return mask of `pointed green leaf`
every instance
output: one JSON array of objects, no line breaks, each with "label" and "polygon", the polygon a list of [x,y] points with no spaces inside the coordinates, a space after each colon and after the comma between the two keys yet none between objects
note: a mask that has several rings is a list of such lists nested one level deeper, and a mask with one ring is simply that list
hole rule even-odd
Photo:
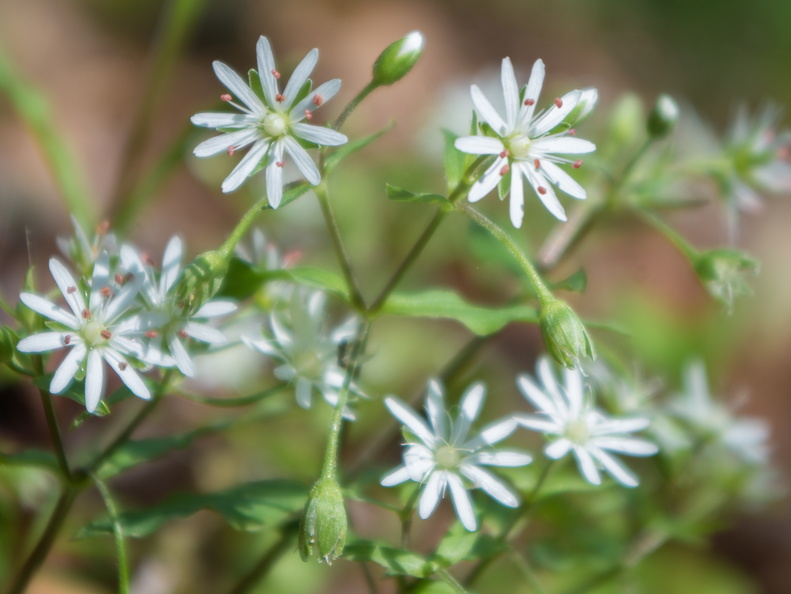
[{"label": "pointed green leaf", "polygon": [[381,313],[389,315],[457,320],[476,334],[481,336],[495,333],[511,322],[524,322],[537,323],[538,313],[535,308],[522,305],[509,306],[500,308],[491,308],[470,304],[453,291],[440,289],[411,293],[393,293],[381,309]]},{"label": "pointed green leaf", "polygon": [[380,130],[368,136],[347,143],[336,149],[326,157],[324,164],[325,172],[329,173],[344,159],[354,153],[363,149],[394,127],[395,121],[393,120],[386,126]]},{"label": "pointed green leaf", "polygon": [[408,575],[420,578],[425,578],[430,576],[436,571],[437,567],[421,556],[413,552],[365,540],[359,540],[345,545],[343,557],[353,561],[367,561],[377,563],[386,569],[388,574],[403,575]]},{"label": "pointed green leaf", "polygon": [[450,191],[460,183],[464,172],[467,155],[455,148],[454,142],[459,136],[448,130],[444,129],[442,131],[444,138],[444,163],[447,186]]},{"label": "pointed green leaf", "polygon": [[556,283],[551,283],[550,288],[553,290],[560,289],[568,291],[583,293],[587,285],[587,276],[584,270],[580,269],[568,277]]},{"label": "pointed green leaf", "polygon": [[[191,516],[201,510],[211,510],[221,515],[234,529],[242,531],[256,531],[277,525],[303,509],[309,488],[300,483],[282,480],[269,480],[238,485],[227,490],[206,494],[176,494],[156,505],[140,510],[119,514],[118,519],[126,536],[138,538],[146,536],[156,531],[166,522]],[[82,528],[74,538],[83,538],[112,533],[113,527],[109,518],[102,518]]]},{"label": "pointed green leaf", "polygon": [[442,195],[429,193],[416,194],[402,188],[387,184],[386,189],[387,195],[389,199],[400,202],[433,204],[448,205],[447,199]]},{"label": "pointed green leaf", "polygon": [[0,466],[31,466],[45,469],[57,473],[61,471],[57,460],[54,454],[40,450],[26,450],[13,455],[0,454]]}]

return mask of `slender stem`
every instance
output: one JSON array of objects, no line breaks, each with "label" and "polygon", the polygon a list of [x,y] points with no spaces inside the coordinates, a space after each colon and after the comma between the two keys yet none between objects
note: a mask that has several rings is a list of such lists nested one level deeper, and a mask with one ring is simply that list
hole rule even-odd
[{"label": "slender stem", "polygon": [[57,502],[48,523],[34,548],[12,581],[6,594],[22,594],[26,589],[30,581],[45,560],[63,524],[67,517],[79,490],[77,485],[71,482],[66,485]]},{"label": "slender stem", "polygon": [[547,238],[538,253],[538,265],[540,270],[546,271],[556,267],[572,247],[576,246],[585,235],[590,231],[603,209],[603,205],[599,202],[586,202],[571,212],[568,222],[559,224]]},{"label": "slender stem", "polygon": [[465,214],[475,222],[485,229],[508,249],[520,265],[531,283],[541,304],[544,305],[555,300],[555,298],[544,283],[535,267],[525,255],[510,235],[489,219],[466,203],[458,203],[456,208]]},{"label": "slender stem", "polygon": [[183,393],[176,394],[196,403],[221,408],[230,408],[244,406],[257,403],[262,400],[279,392],[289,386],[289,383],[283,382],[260,392],[247,396],[232,398],[216,398],[203,396],[198,394]]},{"label": "slender stem", "polygon": [[340,129],[346,120],[361,102],[374,90],[379,86],[372,80],[349,102],[341,114],[332,125],[332,129],[336,130]]},{"label": "slender stem", "polygon": [[122,525],[119,520],[117,507],[109,490],[105,484],[95,476],[92,476],[93,481],[102,498],[112,523],[114,537],[116,545],[116,551],[118,566],[118,594],[129,594],[129,575],[126,549]]},{"label": "slender stem", "polygon": [[236,585],[229,592],[229,594],[244,594],[252,590],[259,582],[271,569],[279,558],[286,552],[291,549],[298,529],[299,523],[295,521],[283,527],[278,541],[274,544]]},{"label": "slender stem", "polygon": [[[52,396],[49,391],[39,388],[38,390],[44,411],[50,435],[52,440],[59,466],[64,479],[67,481],[71,480],[72,475],[62,438],[56,414],[52,400]],[[41,377],[44,375],[43,364],[41,356],[36,355],[31,357],[34,373],[36,377]]]},{"label": "slender stem", "polygon": [[679,233],[664,221],[654,214],[640,209],[635,209],[634,212],[641,220],[665,236],[690,262],[694,262],[697,257],[697,250]]},{"label": "slender stem", "polygon": [[268,207],[268,201],[266,198],[262,198],[253,205],[243,216],[218,250],[225,258],[229,258],[233,252],[234,248],[247,232],[259,214]]},{"label": "slender stem", "polygon": [[337,258],[340,265],[349,290],[352,306],[359,311],[364,311],[366,308],[362,294],[352,269],[349,256],[343,244],[336,218],[330,204],[328,194],[326,183],[323,182],[314,188],[314,192],[318,198]]},{"label": "slender stem", "polygon": [[440,569],[436,574],[457,594],[467,594],[467,590],[445,569]]}]

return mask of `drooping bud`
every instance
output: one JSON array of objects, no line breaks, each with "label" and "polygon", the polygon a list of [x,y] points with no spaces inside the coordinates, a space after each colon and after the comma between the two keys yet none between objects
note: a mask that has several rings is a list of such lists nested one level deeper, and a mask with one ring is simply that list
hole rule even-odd
[{"label": "drooping bud", "polygon": [[583,356],[595,361],[596,355],[594,345],[582,322],[570,306],[562,300],[556,299],[543,305],[540,312],[539,322],[546,347],[555,360],[569,368],[575,368]]},{"label": "drooping bud", "polygon": [[319,562],[325,562],[329,564],[341,555],[345,544],[348,522],[342,489],[333,477],[322,477],[314,485],[310,493],[301,519],[299,533],[299,547],[301,558],[305,561],[315,554]]},{"label": "drooping bud", "polygon": [[379,86],[385,86],[393,84],[405,76],[415,64],[422,54],[424,43],[424,38],[421,32],[415,31],[389,45],[379,56],[373,66],[373,82]]},{"label": "drooping bud", "polygon": [[750,294],[751,290],[746,281],[746,277],[756,275],[759,271],[759,263],[748,255],[733,249],[715,249],[699,253],[694,262],[694,267],[698,277],[711,296],[723,303],[727,309],[728,313],[732,312],[733,302],[736,296]]},{"label": "drooping bud", "polygon": [[210,250],[199,255],[183,270],[174,290],[175,301],[186,313],[193,314],[216,294],[224,281],[229,265],[229,258],[219,250]]},{"label": "drooping bud", "polygon": [[650,136],[656,139],[663,138],[672,132],[678,120],[680,112],[678,105],[674,99],[668,95],[663,94],[658,97],[654,106],[647,119],[647,130]]}]

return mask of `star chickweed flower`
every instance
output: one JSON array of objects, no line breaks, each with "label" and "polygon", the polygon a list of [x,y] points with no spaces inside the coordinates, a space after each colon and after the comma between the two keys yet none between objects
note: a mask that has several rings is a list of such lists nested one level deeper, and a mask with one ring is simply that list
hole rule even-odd
[{"label": "star chickweed flower", "polygon": [[222,344],[228,341],[220,330],[196,320],[215,318],[234,312],[237,308],[232,301],[217,299],[206,302],[193,315],[178,302],[172,289],[180,275],[183,252],[183,246],[179,237],[173,237],[169,242],[164,253],[161,272],[158,281],[155,277],[153,267],[145,264],[136,250],[127,244],[121,247],[121,257],[124,267],[145,279],[140,289],[148,311],[154,318],[147,327],[145,334],[156,347],[156,351],[169,352],[181,372],[187,376],[193,376],[195,372],[192,361],[187,350],[182,342],[190,338],[212,345]]},{"label": "star chickweed flower", "polygon": [[[556,218],[566,221],[565,212],[556,195],[553,185],[576,199],[586,199],[586,192],[573,178],[560,168],[557,164],[571,164],[575,169],[582,165],[582,161],[569,159],[561,155],[590,153],[597,147],[591,142],[575,137],[572,125],[591,110],[597,99],[596,89],[576,90],[554,100],[554,105],[545,111],[535,112],[545,73],[544,63],[540,59],[535,62],[528,84],[520,92],[510,59],[506,57],[502,63],[501,77],[505,106],[505,120],[501,117],[476,84],[471,87],[472,100],[478,114],[485,125],[481,125],[482,135],[462,137],[455,140],[455,147],[462,152],[478,155],[496,155],[494,162],[472,186],[468,196],[469,202],[476,202],[484,197],[503,181],[510,177],[510,216],[512,224],[517,228],[521,227],[524,214],[523,178],[529,183],[545,206]],[[561,126],[565,121],[569,126]]]},{"label": "star chickweed flower", "polygon": [[71,349],[54,374],[49,389],[52,394],[61,394],[78,376],[85,376],[85,405],[88,412],[94,412],[105,390],[105,374],[103,361],[109,365],[134,394],[148,400],[151,394],[129,359],[153,364],[172,365],[168,357],[153,347],[147,347],[135,340],[144,330],[144,322],[132,307],[144,279],[139,274],[129,277],[111,276],[108,253],[103,251],[96,260],[88,292],[87,304],[82,289],[65,266],[55,258],[50,259],[49,267],[53,277],[71,311],[67,311],[38,295],[30,293],[22,293],[19,298],[26,306],[52,321],[53,330],[22,338],[17,347],[22,352],[39,353],[67,347]]},{"label": "star chickweed flower", "polygon": [[585,396],[582,371],[576,369],[565,369],[565,381],[563,386],[558,383],[548,358],[544,357],[538,361],[537,374],[543,387],[539,387],[529,375],[520,375],[517,382],[524,396],[535,406],[539,414],[533,415],[519,415],[516,420],[527,428],[555,437],[545,448],[543,453],[552,459],[560,459],[571,451],[583,476],[590,484],[601,485],[600,469],[604,469],[624,486],[633,487],[638,486],[638,479],[608,451],[634,456],[651,456],[658,452],[657,446],[648,441],[626,435],[649,427],[649,419],[641,417],[618,419],[608,418],[594,408],[590,399]]},{"label": "star chickweed flower", "polygon": [[[278,379],[295,383],[297,404],[305,410],[311,407],[313,390],[317,390],[330,405],[336,405],[346,377],[346,370],[342,367],[339,354],[341,350],[356,335],[357,319],[351,318],[330,332],[325,331],[326,319],[326,294],[320,291],[294,290],[286,310],[275,310],[270,317],[271,334],[261,339],[253,339],[243,335],[242,340],[249,346],[282,362],[273,372]],[[362,396],[360,389],[353,381],[348,388],[353,395]],[[346,419],[354,420],[355,416],[347,405],[342,413]]]},{"label": "star chickweed flower", "polygon": [[300,141],[318,145],[337,146],[347,142],[347,136],[328,128],[307,124],[303,120],[311,121],[313,111],[334,96],[340,88],[340,79],[333,79],[310,91],[309,76],[318,60],[318,49],[311,50],[296,68],[282,93],[279,89],[280,74],[275,67],[274,57],[268,40],[262,35],[257,44],[258,72],[252,71],[249,85],[232,69],[217,60],[212,65],[218,78],[232,94],[221,97],[243,113],[198,113],[191,118],[192,124],[216,129],[224,133],[201,143],[193,150],[196,157],[209,157],[225,152],[229,154],[251,145],[250,149],[222,184],[222,191],[226,194],[237,189],[245,180],[262,166],[266,167],[266,191],[270,206],[275,209],[280,205],[283,193],[283,169],[286,155],[292,159],[302,175],[314,186],[320,184],[320,172]]},{"label": "star chickweed flower", "polygon": [[521,452],[494,449],[492,446],[509,436],[517,426],[516,421],[510,417],[488,424],[478,435],[470,436],[471,426],[480,413],[485,395],[485,387],[480,382],[470,386],[461,398],[458,414],[452,419],[445,407],[443,388],[437,380],[431,380],[426,395],[427,423],[409,406],[394,396],[386,398],[385,403],[389,411],[403,424],[407,441],[402,464],[381,479],[382,486],[393,486],[409,480],[421,483],[422,491],[418,505],[418,513],[423,520],[430,516],[448,489],[457,515],[465,528],[472,532],[478,528],[470,497],[467,490],[470,486],[480,488],[499,503],[509,507],[517,507],[520,501],[510,488],[483,467],[488,466],[515,467],[527,465],[532,461],[531,456]]}]

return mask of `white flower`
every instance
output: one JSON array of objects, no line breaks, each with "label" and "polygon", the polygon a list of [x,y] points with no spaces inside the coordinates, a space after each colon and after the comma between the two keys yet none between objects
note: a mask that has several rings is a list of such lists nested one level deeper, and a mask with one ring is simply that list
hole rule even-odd
[{"label": "white flower", "polygon": [[[325,400],[334,407],[345,382],[346,372],[341,365],[342,349],[348,349],[348,343],[354,339],[357,327],[357,320],[352,318],[330,332],[325,332],[326,311],[326,295],[320,291],[294,290],[287,311],[275,310],[270,317],[271,336],[260,339],[252,339],[243,335],[242,340],[249,346],[282,362],[273,372],[279,380],[295,382],[297,403],[301,408],[310,409],[314,389],[321,393]],[[350,392],[358,396],[363,394],[353,381],[349,386]],[[344,409],[344,417],[352,421],[355,417],[347,405]]]},{"label": "white flower", "polygon": [[579,107],[575,120],[590,112],[597,99],[596,89],[576,90],[554,100],[554,105],[548,110],[534,113],[543,83],[545,68],[540,58],[535,63],[528,83],[520,93],[510,59],[506,58],[502,61],[501,79],[507,117],[503,120],[476,84],[471,87],[472,100],[478,115],[489,127],[494,135],[459,137],[454,143],[459,151],[477,155],[497,155],[495,161],[473,185],[468,196],[470,202],[476,202],[493,190],[505,176],[510,175],[510,217],[514,227],[521,228],[524,212],[523,177],[530,184],[548,210],[560,220],[566,220],[565,212],[552,188],[552,184],[574,198],[586,199],[586,191],[556,164],[561,163],[572,163],[575,168],[582,164],[558,155],[591,153],[596,147],[592,142],[573,137],[573,131],[568,129],[554,133],[550,133]]},{"label": "white flower", "polygon": [[86,275],[90,275],[97,257],[103,252],[107,251],[111,258],[118,255],[118,244],[115,234],[109,231],[109,223],[105,222],[98,225],[91,241],[80,225],[77,219],[72,215],[71,220],[74,231],[73,237],[66,238],[56,237],[56,243],[61,253],[69,259],[80,272]]},{"label": "white flower", "polygon": [[182,341],[191,338],[212,345],[222,344],[228,341],[220,330],[195,320],[214,318],[234,312],[238,308],[232,301],[219,299],[209,301],[191,316],[185,313],[184,308],[176,302],[174,295],[170,292],[180,275],[183,252],[183,246],[179,237],[173,237],[166,247],[158,282],[154,275],[153,267],[145,264],[136,250],[128,245],[121,246],[121,259],[127,270],[145,279],[140,290],[150,314],[145,318],[148,322],[146,329],[146,335],[156,347],[155,352],[165,352],[164,344],[180,371],[187,376],[193,376],[195,372],[192,361]]},{"label": "white flower", "polygon": [[636,417],[621,419],[611,419],[594,409],[589,399],[585,398],[582,373],[577,369],[565,369],[565,385],[561,386],[557,381],[548,358],[543,357],[538,363],[537,370],[543,388],[539,387],[527,374],[519,376],[518,385],[524,395],[538,410],[539,415],[519,415],[517,419],[524,427],[557,437],[545,447],[544,452],[550,459],[559,459],[571,451],[585,480],[598,486],[601,482],[599,469],[603,468],[620,483],[628,487],[638,486],[638,479],[607,451],[636,456],[649,456],[658,453],[656,445],[645,440],[625,435],[648,427],[650,423],[648,418]]},{"label": "white flower", "polygon": [[720,443],[746,463],[758,465],[769,464],[769,448],[767,443],[770,433],[768,424],[764,420],[756,418],[738,418],[723,404],[714,400],[710,393],[704,364],[700,361],[693,361],[687,365],[684,374],[684,390],[670,406],[671,411],[702,438],[706,440]]},{"label": "white flower", "polygon": [[500,480],[482,467],[486,466],[517,467],[529,464],[533,458],[525,453],[495,449],[491,447],[511,434],[518,424],[511,417],[489,424],[477,436],[469,436],[471,425],[478,418],[485,396],[485,387],[480,383],[472,384],[461,398],[458,415],[452,419],[445,408],[443,388],[435,379],[428,383],[425,406],[429,425],[411,407],[394,397],[386,398],[385,403],[390,412],[405,425],[408,440],[403,457],[404,463],[380,479],[383,486],[393,486],[409,480],[421,483],[423,488],[418,507],[419,516],[425,520],[434,510],[448,488],[458,517],[463,525],[471,532],[478,528],[470,497],[467,492],[468,484],[481,489],[504,506],[515,507],[519,504],[516,494]]},{"label": "white flower", "polygon": [[[262,36],[257,43],[258,79],[253,78],[249,87],[238,74],[225,64],[215,60],[213,67],[218,79],[226,86],[233,96],[222,96],[243,113],[200,113],[191,118],[192,124],[216,129],[225,133],[200,143],[193,151],[197,157],[209,157],[225,152],[232,153],[252,144],[250,149],[221,185],[224,193],[235,191],[262,164],[266,164],[266,184],[268,201],[272,208],[277,208],[282,201],[284,159],[286,154],[292,159],[303,176],[314,186],[320,183],[320,172],[304,148],[300,145],[300,140],[319,145],[336,146],[347,142],[346,136],[332,129],[303,123],[312,118],[312,112],[335,95],[340,88],[340,79],[333,79],[302,96],[303,89],[318,59],[318,50],[312,49],[295,69],[283,92],[279,91],[278,80],[280,75],[275,66],[273,54],[267,39]],[[259,81],[263,97],[257,94]],[[240,103],[232,102],[234,96]]]},{"label": "white flower", "polygon": [[61,394],[79,374],[85,373],[85,404],[88,412],[94,412],[105,390],[105,374],[102,359],[115,371],[130,390],[140,398],[150,399],[150,392],[126,357],[130,356],[145,362],[166,361],[166,356],[131,339],[141,333],[144,323],[138,315],[129,313],[144,279],[136,274],[127,279],[111,277],[108,252],[101,252],[95,263],[87,302],[80,287],[66,267],[53,257],[50,261],[49,268],[71,311],[67,311],[40,296],[30,293],[21,293],[20,300],[28,307],[53,321],[58,329],[29,336],[21,340],[17,347],[20,351],[38,353],[67,347],[71,349],[55,372],[50,385],[50,393]]}]

